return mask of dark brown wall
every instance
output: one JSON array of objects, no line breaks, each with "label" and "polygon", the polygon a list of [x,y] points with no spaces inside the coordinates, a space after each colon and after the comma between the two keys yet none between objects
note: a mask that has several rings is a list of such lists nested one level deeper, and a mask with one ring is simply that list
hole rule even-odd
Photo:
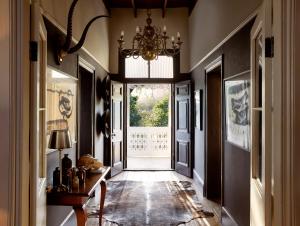
[{"label": "dark brown wall", "polygon": [[[80,50],[77,53],[66,56],[60,66],[56,64],[56,60],[57,44],[64,41],[64,34],[49,21],[45,17],[44,19],[45,24],[47,31],[47,63],[48,65],[77,78],[78,78],[78,56],[79,56],[95,67],[95,74],[93,79],[95,84],[96,79],[99,78],[102,80],[108,74],[101,66],[98,62],[97,62],[84,51]],[[66,217],[70,212],[73,208],[67,207],[47,206],[47,226],[55,226],[59,225]],[[47,183],[52,185],[52,173],[55,167],[59,165],[57,152],[54,152],[47,155]],[[101,161],[103,161],[103,135],[95,133],[94,139],[97,146],[95,146],[95,156]],[[103,114],[103,101],[95,96],[95,117],[97,113]],[[64,153],[69,153],[74,165],[76,165],[76,157],[77,147],[73,147],[72,149],[64,151]],[[82,108],[79,105],[78,108]],[[90,124],[88,127],[90,128]]]},{"label": "dark brown wall", "polygon": [[[231,215],[238,225],[243,226],[250,225],[250,152],[224,141],[223,146],[223,202],[224,204],[223,208]],[[224,79],[238,74],[245,71],[250,70],[250,33],[254,20],[253,20],[240,30],[240,31],[224,44],[202,63],[192,71],[192,76],[195,86],[195,90],[200,89],[205,89],[205,67],[210,63],[223,54],[224,58],[223,73]],[[204,156],[205,150],[204,137],[206,131],[195,131],[195,170],[204,182],[204,172],[205,172],[203,159],[198,157]]]}]

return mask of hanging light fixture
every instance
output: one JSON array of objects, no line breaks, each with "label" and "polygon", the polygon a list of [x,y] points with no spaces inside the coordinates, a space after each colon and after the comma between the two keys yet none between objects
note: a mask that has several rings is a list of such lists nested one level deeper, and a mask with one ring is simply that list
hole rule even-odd
[{"label": "hanging light fixture", "polygon": [[136,34],[133,38],[132,43],[132,49],[124,49],[124,31],[121,31],[121,35],[118,41],[119,45],[119,52],[122,56],[129,57],[137,58],[140,56],[145,60],[150,61],[158,58],[159,55],[174,56],[180,52],[180,48],[183,42],[180,39],[180,34],[181,33],[177,32],[177,39],[176,43],[173,35],[171,38],[171,49],[167,49],[167,42],[170,38],[166,35],[166,26],[163,27],[163,32],[160,28],[151,25],[152,23],[151,14],[149,9],[147,13],[148,17],[146,20],[147,24],[142,31],[138,25],[136,28]]}]

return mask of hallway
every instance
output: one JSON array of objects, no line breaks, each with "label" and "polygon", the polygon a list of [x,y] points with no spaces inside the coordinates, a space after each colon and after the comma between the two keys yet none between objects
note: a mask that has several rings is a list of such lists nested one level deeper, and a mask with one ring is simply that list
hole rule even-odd
[{"label": "hallway", "polygon": [[[192,226],[218,226],[222,224],[220,224],[221,214],[221,210],[220,206],[213,202],[204,198],[201,194],[203,193],[199,190],[199,186],[191,179],[187,177],[183,176],[173,171],[125,171],[107,181],[124,181],[122,180],[131,181],[148,182],[155,181],[153,182],[160,181],[189,181],[193,183],[192,187],[196,190],[197,196],[203,206],[203,209],[207,211],[213,212],[215,216],[212,218],[201,218],[193,220],[191,222],[184,224],[179,225]],[[86,226],[98,226],[98,218],[89,218]],[[104,220],[103,223],[104,226],[116,226],[118,225]],[[69,222],[65,225],[75,225],[75,222]],[[94,201],[92,199],[91,203]]]}]

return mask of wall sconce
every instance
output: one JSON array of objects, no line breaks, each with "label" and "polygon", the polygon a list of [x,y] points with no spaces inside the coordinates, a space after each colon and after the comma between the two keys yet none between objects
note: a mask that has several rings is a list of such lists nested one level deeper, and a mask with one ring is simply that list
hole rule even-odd
[{"label": "wall sconce", "polygon": [[90,20],[84,29],[84,30],[79,41],[75,46],[71,47],[72,35],[72,22],[74,10],[78,0],[73,0],[68,13],[68,15],[67,34],[65,39],[65,43],[58,49],[57,56],[57,63],[60,64],[63,60],[63,59],[66,55],[71,54],[79,50],[83,45],[85,41],[86,36],[89,29],[89,28],[94,21],[100,18],[107,17],[111,17],[107,15],[100,15],[95,17]]}]

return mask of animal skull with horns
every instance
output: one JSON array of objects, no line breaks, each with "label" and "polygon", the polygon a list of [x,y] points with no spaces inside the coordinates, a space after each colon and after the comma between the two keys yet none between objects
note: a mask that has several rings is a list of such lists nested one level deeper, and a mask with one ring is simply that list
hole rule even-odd
[{"label": "animal skull with horns", "polygon": [[72,35],[72,22],[74,10],[78,0],[73,0],[73,1],[69,10],[68,15],[67,34],[65,39],[65,43],[63,44],[61,48],[59,48],[57,56],[58,58],[58,64],[60,64],[63,60],[63,59],[66,55],[71,54],[79,50],[83,45],[85,41],[86,36],[89,29],[89,28],[94,21],[100,18],[107,17],[111,17],[107,15],[100,15],[93,18],[89,21],[84,29],[84,30],[79,41],[75,46],[71,47]]}]

